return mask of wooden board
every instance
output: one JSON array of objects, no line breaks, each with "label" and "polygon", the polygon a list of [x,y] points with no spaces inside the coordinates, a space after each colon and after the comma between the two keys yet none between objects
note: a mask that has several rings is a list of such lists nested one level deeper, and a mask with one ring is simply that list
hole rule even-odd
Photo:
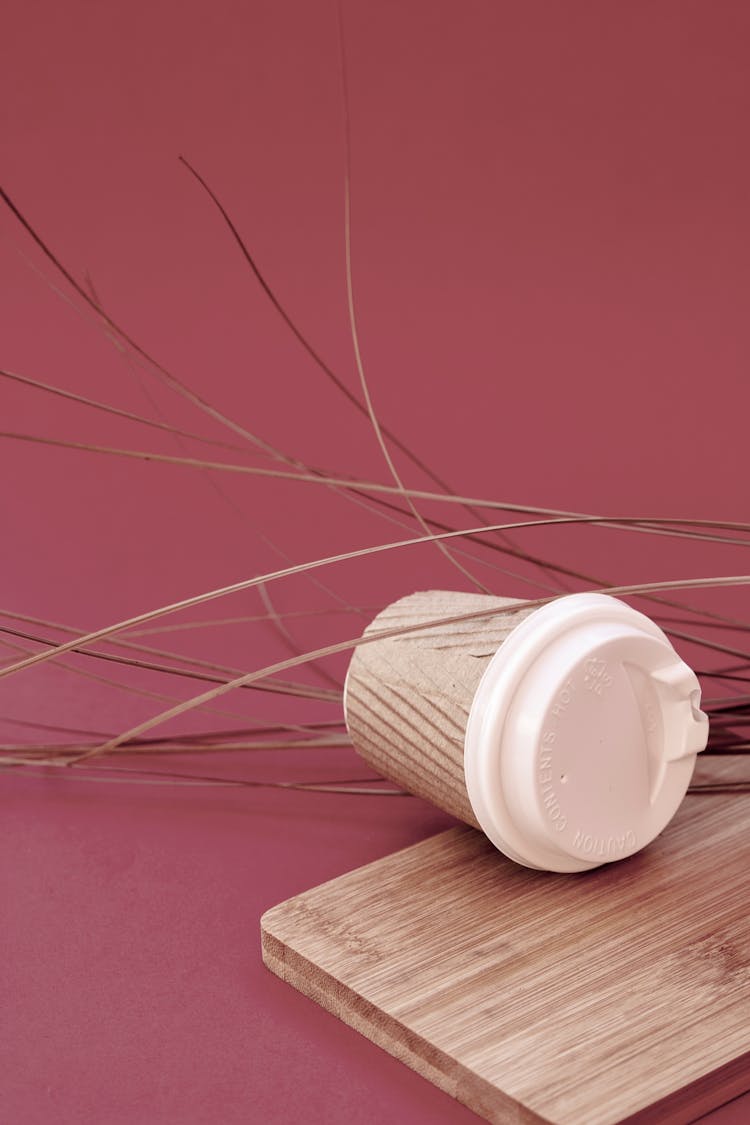
[{"label": "wooden board", "polygon": [[270,910],[261,921],[264,960],[270,969],[491,1122],[552,1122],[556,1125],[607,1125],[628,1119],[666,1123],[688,1122],[750,1086],[750,795],[689,795],[669,829],[650,848],[628,860],[583,875],[563,876],[532,872],[508,862],[473,828],[455,828],[302,894]]}]

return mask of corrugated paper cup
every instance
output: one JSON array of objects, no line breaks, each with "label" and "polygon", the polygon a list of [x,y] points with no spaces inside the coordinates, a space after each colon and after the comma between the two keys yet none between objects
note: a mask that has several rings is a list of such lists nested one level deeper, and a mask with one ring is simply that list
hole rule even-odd
[{"label": "corrugated paper cup", "polygon": [[[486,833],[500,851],[524,866],[559,872],[579,872],[631,855],[651,842],[671,820],[689,785],[697,754],[707,745],[708,719],[700,709],[700,687],[694,672],[682,661],[664,633],[649,618],[611,596],[585,593],[565,596],[536,609],[515,609],[515,600],[480,595],[432,591],[414,594],[387,607],[366,630],[365,637],[404,627],[413,631],[365,642],[353,654],[343,695],[347,725],[356,749],[379,773]],[[485,616],[462,622],[442,620],[487,610]]]}]

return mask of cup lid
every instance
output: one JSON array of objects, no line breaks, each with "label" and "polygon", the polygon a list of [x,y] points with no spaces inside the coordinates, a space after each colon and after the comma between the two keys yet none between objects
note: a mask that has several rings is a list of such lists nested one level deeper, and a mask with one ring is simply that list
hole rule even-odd
[{"label": "cup lid", "polygon": [[607,594],[575,594],[559,598],[532,613],[512,631],[490,661],[472,701],[465,739],[465,777],[470,802],[484,832],[501,851],[524,866],[559,872],[583,871],[632,854],[651,842],[671,820],[686,792],[698,753],[706,747],[709,720],[700,709],[700,686],[694,673],[681,659],[662,630],[646,616]]}]

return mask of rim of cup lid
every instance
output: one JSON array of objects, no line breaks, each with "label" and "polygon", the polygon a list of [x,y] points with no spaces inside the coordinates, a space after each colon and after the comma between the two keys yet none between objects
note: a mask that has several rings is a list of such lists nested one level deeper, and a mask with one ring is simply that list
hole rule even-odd
[{"label": "rim of cup lid", "polygon": [[611,595],[583,593],[563,596],[533,612],[510,633],[488,664],[473,698],[466,730],[464,760],[466,787],[475,814],[486,835],[504,854],[524,866],[559,872],[579,872],[631,855],[651,842],[669,823],[685,795],[698,753],[707,745],[708,719],[700,709],[700,686],[694,673],[681,659],[662,630],[646,616]]}]

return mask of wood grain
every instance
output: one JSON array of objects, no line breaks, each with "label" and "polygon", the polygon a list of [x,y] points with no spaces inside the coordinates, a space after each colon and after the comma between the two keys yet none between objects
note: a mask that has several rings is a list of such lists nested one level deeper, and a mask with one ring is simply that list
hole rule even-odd
[{"label": "wood grain", "polygon": [[365,636],[379,630],[414,626],[439,617],[508,607],[509,612],[483,620],[447,624],[361,646],[353,654],[347,680],[346,701],[347,726],[356,749],[377,772],[469,824],[479,827],[467,795],[464,777],[464,734],[473,697],[488,663],[512,629],[534,610],[512,611],[515,599],[464,593],[430,591],[413,594],[386,607],[365,630]]},{"label": "wood grain", "polygon": [[[455,828],[303,894],[269,911],[261,920],[263,954],[267,967],[491,1122],[550,1122],[556,1125],[611,1125],[622,1120],[682,1124],[750,1087],[750,807],[745,796],[689,795],[668,830],[642,853],[583,875],[559,876],[520,868],[497,853],[481,834],[469,828]],[[732,768],[712,761],[701,769],[718,777]]]}]

